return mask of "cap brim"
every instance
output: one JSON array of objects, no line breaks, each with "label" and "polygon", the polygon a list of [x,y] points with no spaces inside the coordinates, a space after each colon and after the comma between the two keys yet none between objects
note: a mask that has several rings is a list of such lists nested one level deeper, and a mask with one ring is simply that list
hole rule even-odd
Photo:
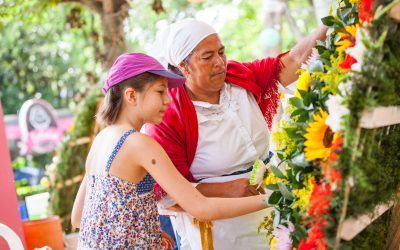
[{"label": "cap brim", "polygon": [[169,88],[173,88],[178,87],[184,84],[186,79],[185,78],[185,77],[175,74],[166,70],[149,70],[148,72],[165,77],[167,78],[168,82],[168,86]]}]

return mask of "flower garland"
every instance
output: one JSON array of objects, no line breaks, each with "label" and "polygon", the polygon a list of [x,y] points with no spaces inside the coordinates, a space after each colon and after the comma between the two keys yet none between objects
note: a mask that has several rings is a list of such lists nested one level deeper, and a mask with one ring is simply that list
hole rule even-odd
[{"label": "flower garland", "polygon": [[[384,10],[371,0],[341,0],[335,14],[322,19],[323,23],[329,27],[326,41],[318,43],[310,58],[302,67],[298,81],[295,96],[289,99],[283,117],[273,135],[281,162],[277,167],[270,166],[265,182],[266,188],[272,191],[267,203],[275,208],[274,219],[267,217],[263,224],[263,228],[268,228],[267,233],[270,238],[271,249],[327,249],[333,246],[339,221],[339,213],[343,197],[344,176],[348,176],[351,171],[349,167],[349,153],[352,149],[350,141],[355,138],[350,136],[349,124],[354,122],[352,117],[361,110],[349,109],[350,97],[354,90],[354,80],[364,67],[365,52],[372,46],[367,42],[369,34],[368,30],[376,20],[384,16]],[[285,172],[280,171],[283,164]],[[385,38],[381,38],[381,46]],[[342,157],[347,157],[346,163]],[[384,4],[390,4],[389,0]],[[364,154],[360,151],[358,155]]]}]

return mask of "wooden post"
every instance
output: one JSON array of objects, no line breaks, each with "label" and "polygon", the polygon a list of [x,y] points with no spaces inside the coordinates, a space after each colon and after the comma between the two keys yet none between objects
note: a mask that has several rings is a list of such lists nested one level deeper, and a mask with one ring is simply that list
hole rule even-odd
[{"label": "wooden post", "polygon": [[390,224],[386,241],[386,249],[391,250],[399,250],[400,248],[400,190],[397,194],[397,200],[396,200],[391,212],[392,212]]}]

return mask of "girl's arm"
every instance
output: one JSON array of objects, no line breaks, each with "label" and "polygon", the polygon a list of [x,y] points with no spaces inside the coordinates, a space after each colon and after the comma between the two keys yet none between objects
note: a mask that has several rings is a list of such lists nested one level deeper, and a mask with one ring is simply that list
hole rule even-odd
[{"label": "girl's arm", "polygon": [[86,189],[87,179],[86,174],[85,174],[80,186],[76,197],[74,202],[71,214],[71,223],[73,228],[79,228],[83,210],[84,202],[86,194]]},{"label": "girl's arm", "polygon": [[195,217],[200,220],[211,220],[235,217],[260,210],[267,207],[265,201],[266,195],[258,195],[249,197],[237,198],[208,198],[204,196],[185,179],[176,169],[161,146],[151,138],[145,135],[138,133],[128,139],[129,146],[125,149],[135,153],[133,157],[137,160],[139,165],[143,166],[172,198],[186,211]]}]

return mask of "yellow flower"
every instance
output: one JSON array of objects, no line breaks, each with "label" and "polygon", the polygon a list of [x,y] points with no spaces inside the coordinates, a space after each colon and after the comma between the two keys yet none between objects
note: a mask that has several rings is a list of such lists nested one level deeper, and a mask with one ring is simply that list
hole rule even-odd
[{"label": "yellow flower", "polygon": [[351,25],[345,27],[345,32],[338,32],[338,35],[343,39],[337,43],[338,46],[336,50],[340,52],[344,51],[345,50],[350,47],[353,47],[355,44],[355,40],[356,32],[358,28],[358,25]]},{"label": "yellow flower", "polygon": [[308,123],[308,128],[306,129],[305,140],[305,158],[310,161],[317,159],[327,159],[331,152],[331,147],[333,138],[333,134],[329,127],[325,123],[328,113],[320,109],[319,113],[313,114],[313,122]]},{"label": "yellow flower", "polygon": [[345,56],[344,52],[339,52],[336,58],[333,54],[330,58],[331,64],[331,66],[325,66],[325,68],[327,72],[318,72],[314,73],[314,77],[320,81],[325,82],[326,86],[322,88],[322,92],[324,93],[329,92],[333,94],[339,93],[338,92],[338,87],[339,83],[343,81],[343,78],[347,77],[345,73],[347,73],[340,66],[339,68],[339,64],[343,62]]},{"label": "yellow flower", "polygon": [[301,96],[298,90],[308,91],[311,84],[311,76],[309,72],[307,71],[303,71],[299,77],[297,83],[297,90],[295,94],[296,97],[300,98]]},{"label": "yellow flower", "polygon": [[283,156],[286,157],[290,155],[295,149],[296,148],[296,144],[294,140],[291,140],[282,126],[284,125],[281,122],[281,127],[276,131],[273,134],[273,139],[275,143],[277,150],[282,151],[283,151]]},{"label": "yellow flower", "polygon": [[361,0],[350,0],[350,3],[355,4],[360,4]]},{"label": "yellow flower", "polygon": [[271,172],[269,172],[269,173],[265,180],[265,185],[276,184],[281,181],[281,179],[277,177]]},{"label": "yellow flower", "polygon": [[75,131],[75,122],[71,124],[69,128],[69,132],[72,133]]},{"label": "yellow flower", "polygon": [[[285,184],[288,184],[288,180],[286,179],[282,179],[278,177],[276,177],[274,173],[273,173],[271,169],[268,169],[268,174],[266,178],[265,179],[265,185],[276,184],[279,182],[281,182]],[[282,171],[282,173],[286,178],[287,176],[285,171]],[[285,168],[286,170],[288,167],[288,165],[286,165]]]},{"label": "yellow flower", "polygon": [[276,246],[278,242],[278,241],[275,237],[271,237],[270,242],[270,250],[277,250],[277,246]]},{"label": "yellow flower", "polygon": [[338,32],[338,36],[339,35],[343,38],[348,36],[349,35],[353,38],[355,38],[358,27],[359,27],[358,24],[357,25],[353,25],[345,26],[345,30],[347,33],[347,34],[340,32]]},{"label": "yellow flower", "polygon": [[351,40],[345,39],[343,40],[342,40],[338,42],[337,43],[338,46],[336,50],[340,52],[341,52],[354,45],[353,42],[349,41]]},{"label": "yellow flower", "polygon": [[293,205],[293,208],[299,208],[303,213],[307,212],[310,198],[314,187],[314,177],[310,175],[309,176],[308,175],[304,181],[304,183],[305,187],[301,189],[297,189],[293,190],[293,194],[298,198]]}]

